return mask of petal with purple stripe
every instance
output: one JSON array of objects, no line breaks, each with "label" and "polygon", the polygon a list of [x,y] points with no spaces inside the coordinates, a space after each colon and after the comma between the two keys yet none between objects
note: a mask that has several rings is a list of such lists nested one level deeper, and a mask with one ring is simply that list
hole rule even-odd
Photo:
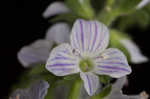
[{"label": "petal with purple stripe", "polygon": [[83,72],[80,73],[81,79],[82,79],[84,83],[84,87],[89,95],[92,96],[97,90],[100,86],[99,84],[99,80],[98,76],[94,75],[96,74],[90,73],[81,73]]},{"label": "petal with purple stripe", "polygon": [[76,56],[74,56],[72,50],[71,46],[68,45],[70,44],[62,44],[53,49],[47,61],[46,68],[48,70],[54,74],[58,76],[63,76],[79,72],[79,69],[77,65],[78,64],[78,60]]},{"label": "petal with purple stripe", "polygon": [[108,75],[112,77],[118,78],[126,75],[131,73],[131,69],[129,65],[128,64],[127,60],[123,53],[117,49],[112,48],[108,48],[110,49],[107,49],[100,54],[100,56],[95,59],[96,66],[95,71],[97,74],[101,74]]},{"label": "petal with purple stripe", "polygon": [[109,32],[106,26],[103,24],[97,21],[87,21],[80,19],[78,19],[73,26],[73,28],[71,34],[71,44],[74,49],[76,49],[80,50],[81,53],[86,52],[91,52],[89,53],[95,52],[93,53],[97,52],[101,52],[102,51],[107,47],[109,38]]}]

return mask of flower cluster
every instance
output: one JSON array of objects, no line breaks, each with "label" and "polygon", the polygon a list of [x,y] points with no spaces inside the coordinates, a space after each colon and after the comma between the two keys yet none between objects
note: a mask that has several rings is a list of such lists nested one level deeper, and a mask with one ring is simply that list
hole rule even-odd
[{"label": "flower cluster", "polygon": [[[116,29],[108,28],[111,24],[118,16],[122,15],[130,18],[130,13],[134,14],[135,12],[140,16],[142,15],[146,20],[150,20],[150,18],[147,18],[148,10],[143,10],[148,3],[150,3],[150,0],[134,1],[131,4],[129,0],[121,0],[117,2],[114,0],[107,0],[105,5],[103,9],[100,9],[95,6],[95,9],[94,7],[96,0],[92,4],[90,0],[65,0],[65,4],[64,2],[57,1],[49,5],[44,12],[43,15],[44,18],[49,18],[55,15],[53,22],[58,21],[54,24],[47,30],[45,38],[37,40],[31,44],[22,48],[18,54],[18,58],[21,63],[25,68],[32,67],[30,72],[28,72],[31,79],[36,75],[39,75],[32,81],[42,79],[41,81],[32,84],[29,88],[23,89],[18,89],[10,95],[10,99],[50,99],[57,98],[56,94],[60,93],[59,97],[62,96],[62,99],[66,99],[70,87],[73,87],[73,90],[80,82],[80,89],[78,85],[77,90],[79,90],[78,99],[97,99],[96,95],[102,94],[107,85],[113,86],[109,89],[110,93],[102,99],[147,99],[148,95],[143,92],[141,95],[125,95],[121,92],[124,85],[127,80],[126,76],[132,72],[131,68],[128,63],[127,59],[132,63],[138,64],[149,61],[147,57],[143,55],[139,48],[129,36],[120,31]],[[59,83],[59,80],[66,83],[68,81],[64,80],[68,77],[74,77],[73,73],[74,74],[79,74],[81,79],[71,80],[73,81],[68,83],[75,83],[67,86]],[[124,17],[120,17],[119,26],[120,30],[129,27],[125,25]],[[105,77],[105,76],[109,77],[108,83],[101,82],[101,78]],[[49,86],[49,85],[46,81],[50,82],[52,87],[49,91],[47,96],[46,96]],[[119,78],[113,83],[109,82],[113,78]],[[73,24],[72,30],[67,22]],[[135,20],[130,23],[130,25],[134,24]],[[58,76],[67,76],[67,77],[56,77]],[[42,63],[42,67],[38,65]],[[57,86],[58,82],[61,86]],[[72,90],[70,94],[74,93]],[[56,97],[51,96],[52,94]]]},{"label": "flower cluster", "polygon": [[[66,42],[69,42],[69,32],[70,28],[68,24],[63,22],[59,22],[55,24],[48,29],[46,35],[45,39],[41,39],[34,42],[34,43],[24,47],[19,51],[18,56],[19,61],[21,62],[24,67],[28,67],[34,64],[41,63],[45,63],[48,57],[48,55],[54,43],[58,44]],[[133,63],[137,63],[135,64],[146,62],[148,61],[148,58],[142,54],[137,44],[135,44],[133,40],[126,38],[124,38],[119,41],[128,51],[130,55],[132,64]],[[43,15],[44,18],[48,18],[55,15],[61,15],[59,14],[69,13],[70,11],[70,9],[62,2],[58,1],[49,5],[44,12]],[[148,0],[142,0],[137,6],[137,8],[140,8],[147,4],[150,1]]]}]

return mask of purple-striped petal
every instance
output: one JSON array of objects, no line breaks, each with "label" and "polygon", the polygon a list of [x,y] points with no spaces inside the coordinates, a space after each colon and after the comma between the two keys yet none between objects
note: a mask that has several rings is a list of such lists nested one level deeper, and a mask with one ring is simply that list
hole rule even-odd
[{"label": "purple-striped petal", "polygon": [[79,69],[77,65],[78,64],[78,60],[77,57],[76,57],[73,55],[71,46],[68,45],[70,44],[62,44],[53,49],[47,61],[46,67],[49,71],[58,76],[62,76],[71,74],[79,72]]},{"label": "purple-striped petal", "polygon": [[80,74],[81,78],[82,79],[84,83],[84,87],[89,95],[92,96],[97,90],[100,86],[99,85],[99,80],[98,76],[94,75],[96,74],[90,73],[86,73],[86,74],[81,72]]},{"label": "purple-striped petal", "polygon": [[131,69],[130,66],[129,66],[126,58],[122,52],[118,50],[113,48],[108,48],[110,49],[107,49],[103,52],[99,55],[101,56],[95,58],[95,60],[96,66],[95,71],[97,74],[101,74],[108,75],[112,77],[118,78],[126,75],[131,73]]},{"label": "purple-striped petal", "polygon": [[80,53],[89,52],[87,53],[91,53],[95,52],[94,53],[102,51],[107,47],[109,38],[109,33],[107,27],[103,24],[97,21],[87,21],[80,19],[78,19],[75,23],[72,30],[71,35],[71,44],[74,49],[76,49],[80,50]]}]

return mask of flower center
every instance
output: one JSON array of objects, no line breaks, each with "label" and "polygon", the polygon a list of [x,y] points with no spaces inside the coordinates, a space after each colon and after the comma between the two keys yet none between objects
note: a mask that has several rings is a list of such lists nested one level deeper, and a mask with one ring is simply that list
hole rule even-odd
[{"label": "flower center", "polygon": [[88,58],[84,58],[86,59],[81,59],[80,63],[79,61],[79,66],[82,72],[88,72],[92,70],[93,68],[93,62]]}]

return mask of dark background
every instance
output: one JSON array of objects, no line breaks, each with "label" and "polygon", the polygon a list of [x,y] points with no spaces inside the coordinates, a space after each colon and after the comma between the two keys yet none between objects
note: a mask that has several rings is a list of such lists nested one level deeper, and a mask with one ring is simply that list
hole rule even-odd
[{"label": "dark background", "polygon": [[[46,22],[48,21],[42,18],[42,13],[49,4],[55,0],[16,0],[16,1],[12,3],[9,9],[5,12],[8,14],[6,21],[8,21],[9,22],[4,22],[7,24],[5,29],[6,33],[4,32],[0,33],[2,34],[1,39],[1,43],[2,43],[0,47],[1,53],[1,71],[0,80],[1,78],[0,91],[0,99],[3,99],[6,95],[7,97],[9,90],[10,92],[10,86],[17,81],[17,77],[24,71],[24,69],[18,61],[17,58],[17,53],[24,45],[28,45],[29,44],[37,39],[44,37],[46,29],[49,27],[50,23]],[[144,90],[150,94],[150,62],[147,62],[147,63],[135,65],[131,64],[133,69],[132,73],[129,77],[130,86],[128,88],[124,88],[124,92],[130,94],[136,94]],[[135,26],[128,30],[128,31],[133,38],[136,43],[138,44],[142,51],[144,55],[148,56],[150,59],[150,40],[149,36],[150,30],[148,27],[145,31],[140,29],[136,26]]]}]

